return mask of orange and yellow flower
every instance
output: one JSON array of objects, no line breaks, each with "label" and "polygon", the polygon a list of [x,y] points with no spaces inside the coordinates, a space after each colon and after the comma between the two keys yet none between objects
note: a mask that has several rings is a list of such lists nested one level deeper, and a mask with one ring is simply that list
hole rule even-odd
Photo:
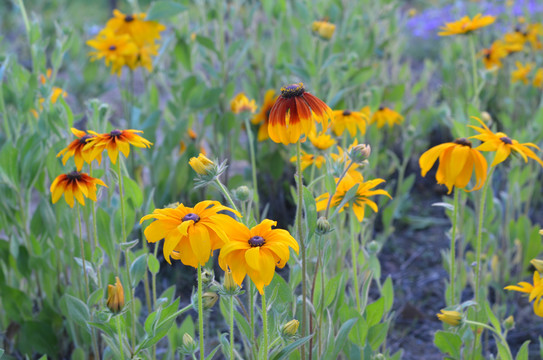
[{"label": "orange and yellow flower", "polygon": [[160,32],[165,31],[165,26],[155,21],[145,21],[146,13],[141,13],[126,15],[116,9],[113,12],[114,17],[109,20],[106,24],[106,28],[119,35],[128,34],[139,47],[145,44],[151,44],[160,39]]},{"label": "orange and yellow flower", "polygon": [[231,111],[236,114],[238,114],[242,112],[247,112],[254,113],[256,112],[257,106],[254,99],[250,101],[244,93],[239,93],[232,99],[230,104],[231,106]]},{"label": "orange and yellow flower", "polygon": [[[315,165],[319,170],[322,166],[322,165],[326,163],[326,158],[322,155],[317,155],[309,154],[302,150],[301,155],[301,170],[303,171],[308,167],[312,165]],[[293,163],[296,163],[298,157],[294,156],[289,160]]]},{"label": "orange and yellow flower", "polygon": [[529,147],[540,150],[538,146],[532,143],[519,143],[517,140],[509,138],[506,134],[502,132],[494,133],[489,129],[487,125],[478,118],[472,117],[478,121],[482,126],[482,128],[470,125],[469,126],[479,132],[479,134],[471,137],[484,142],[475,149],[482,151],[495,152],[495,156],[491,166],[494,166],[506,160],[511,154],[513,150],[522,157],[527,162],[529,157],[535,160],[543,167],[543,161]]},{"label": "orange and yellow flower", "polygon": [[[348,191],[355,186],[357,187],[356,192],[353,199],[346,203],[339,211],[340,213],[347,207],[351,206],[355,215],[359,222],[362,222],[365,216],[365,205],[367,205],[375,212],[379,211],[376,203],[368,198],[377,195],[384,195],[391,198],[390,194],[386,191],[381,189],[375,190],[371,190],[376,186],[386,181],[382,179],[375,179],[364,182],[363,175],[355,171],[349,171],[338,185],[335,193],[332,197],[330,204],[330,206],[335,207],[339,206],[344,199]],[[321,211],[326,209],[330,197],[329,193],[324,193],[316,199],[317,203],[317,211]],[[336,178],[336,184],[339,179],[340,178]]]},{"label": "orange and yellow flower", "polygon": [[370,108],[367,106],[357,113],[357,111],[341,110],[336,110],[332,112],[333,116],[332,117],[331,128],[336,136],[341,136],[346,128],[352,137],[356,136],[358,130],[362,136],[366,131],[366,123],[369,119]]},{"label": "orange and yellow flower", "polygon": [[298,254],[299,250],[299,246],[295,239],[290,235],[288,231],[281,229],[272,229],[277,223],[269,219],[265,219],[259,224],[250,229],[244,225],[239,223],[237,227],[229,235],[231,241],[224,245],[220,251],[219,263],[226,272],[227,266],[231,271],[234,280],[240,287],[247,274],[262,295],[264,291],[264,287],[270,284],[274,276],[276,267],[283,268],[290,258],[289,246]]},{"label": "orange and yellow flower", "polygon": [[112,163],[115,164],[117,160],[119,151],[126,156],[127,158],[130,152],[130,145],[131,145],[141,148],[148,148],[154,144],[137,134],[144,132],[139,130],[120,130],[116,129],[109,133],[101,134],[89,130],[88,132],[95,136],[87,140],[87,144],[84,148],[84,150],[92,148],[91,159],[96,159],[104,150],[108,150],[108,155]]},{"label": "orange and yellow flower", "polygon": [[529,302],[534,301],[533,307],[534,313],[538,316],[543,317],[543,279],[538,271],[535,271],[533,275],[533,284],[526,282],[520,282],[516,285],[510,285],[503,288],[506,290],[511,290],[525,293],[529,294]]},{"label": "orange and yellow flower", "polygon": [[370,120],[370,124],[377,123],[377,126],[380,130],[386,123],[391,129],[395,125],[399,125],[404,121],[404,117],[397,112],[387,107],[381,106],[373,115]]},{"label": "orange and yellow flower", "polygon": [[307,135],[316,133],[316,129],[315,120],[322,125],[323,131],[327,129],[328,125],[328,120],[332,114],[331,109],[321,100],[306,91],[302,83],[297,83],[281,88],[281,94],[277,99],[270,112],[268,130],[269,135],[272,140],[277,143],[282,143],[286,145],[300,141],[306,141],[300,138],[303,134]]},{"label": "orange and yellow flower", "polygon": [[50,187],[50,191],[52,195],[52,203],[55,204],[64,193],[65,200],[72,209],[74,205],[74,197],[83,206],[85,205],[84,196],[94,201],[97,201],[96,195],[97,189],[97,185],[108,187],[102,180],[92,177],[87,174],[75,171],[65,174],[59,175],[53,182]]},{"label": "orange and yellow flower", "polygon": [[438,145],[433,147],[422,154],[419,160],[419,164],[421,169],[421,174],[424,178],[439,157],[439,164],[436,175],[436,179],[437,183],[446,185],[450,194],[452,191],[453,187],[464,189],[468,184],[475,170],[476,183],[473,189],[466,191],[472,191],[480,189],[486,181],[488,166],[485,158],[477,149],[473,149],[471,142],[464,138],[461,138],[454,141]]},{"label": "orange and yellow flower", "polygon": [[145,229],[144,234],[148,242],[153,243],[164,239],[163,252],[165,259],[171,264],[171,258],[180,260],[184,264],[196,268],[200,265],[205,265],[213,251],[222,247],[229,242],[229,237],[239,229],[239,223],[233,218],[221,212],[228,211],[240,217],[238,212],[215,201],[202,201],[191,208],[180,204],[174,208],[155,209],[152,213],[141,218],[140,223],[149,219],[156,219]]},{"label": "orange and yellow flower", "polygon": [[326,21],[314,21],[312,25],[312,31],[318,34],[321,38],[329,40],[333,35],[335,31],[335,25]]},{"label": "orange and yellow flower", "polygon": [[113,31],[106,28],[100,32],[96,38],[87,41],[87,45],[97,50],[89,53],[92,61],[99,60],[103,58],[105,61],[106,66],[110,66],[112,75],[114,73],[120,76],[123,66],[127,65],[131,57],[137,56],[138,51],[137,47],[128,34],[117,35]]},{"label": "orange and yellow flower", "polygon": [[[63,165],[65,165],[68,159],[73,156],[76,167],[78,171],[81,171],[84,163],[85,162],[90,165],[93,159],[91,155],[92,151],[92,148],[84,149],[88,139],[92,138],[95,135],[88,134],[84,131],[79,130],[74,128],[71,128],[72,133],[78,138],[73,140],[69,145],[58,153],[57,157],[63,156],[62,159]],[[102,158],[100,153],[96,158],[96,159],[100,165]]]},{"label": "orange and yellow flower", "polygon": [[515,64],[517,68],[517,69],[513,71],[512,70],[511,77],[512,83],[517,83],[515,82],[522,81],[525,85],[529,84],[528,74],[531,72],[535,65],[536,64],[530,63],[522,64],[522,63],[518,61],[517,60]]},{"label": "orange and yellow flower", "polygon": [[257,136],[257,141],[264,141],[269,139],[268,128],[269,120],[269,116],[272,108],[277,98],[275,90],[271,89],[266,91],[263,104],[260,110],[252,119],[252,124],[256,125],[260,124]]},{"label": "orange and yellow flower", "polygon": [[331,136],[327,134],[322,133],[318,135],[309,135],[310,142],[311,142],[313,146],[319,150],[323,151],[326,150],[332,146],[336,144],[336,142]]},{"label": "orange and yellow flower", "polygon": [[498,40],[493,43],[490,48],[481,50],[481,54],[484,66],[487,70],[491,70],[501,68],[503,64],[502,64],[501,60],[506,57],[509,53],[506,48],[502,42]]},{"label": "orange and yellow flower", "polygon": [[496,18],[493,16],[482,16],[482,14],[478,14],[471,19],[467,16],[466,16],[457,21],[444,24],[446,25],[440,28],[441,32],[438,33],[439,36],[447,36],[452,35],[465,34],[494,23]]}]

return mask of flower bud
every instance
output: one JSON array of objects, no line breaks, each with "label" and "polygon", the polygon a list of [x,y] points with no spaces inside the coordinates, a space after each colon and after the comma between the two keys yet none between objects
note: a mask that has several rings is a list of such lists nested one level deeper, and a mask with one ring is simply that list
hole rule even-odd
[{"label": "flower bud", "polygon": [[290,337],[295,336],[298,330],[299,326],[299,321],[295,319],[293,319],[283,325],[281,332],[282,332],[283,336]]},{"label": "flower bud", "polygon": [[514,318],[513,316],[509,316],[504,320],[503,325],[506,330],[510,330],[514,328],[515,324]]},{"label": "flower bud", "polygon": [[351,150],[348,155],[351,160],[356,163],[361,164],[370,156],[371,152],[371,147],[368,145],[364,144],[361,144],[354,146]]},{"label": "flower bud", "polygon": [[314,21],[312,25],[312,29],[313,31],[318,33],[318,34],[321,38],[329,40],[333,35],[335,31],[335,25],[326,21]]},{"label": "flower bud", "polygon": [[228,269],[225,273],[223,286],[225,290],[227,293],[231,294],[235,293],[238,288],[238,286],[235,282],[233,278],[232,273],[230,269]]},{"label": "flower bud", "polygon": [[367,248],[369,253],[371,254],[375,254],[379,251],[380,247],[379,243],[376,242],[376,241],[372,241],[368,243]]},{"label": "flower bud", "polygon": [[206,310],[212,308],[218,300],[219,298],[218,294],[214,292],[206,292],[202,294],[203,308]]},{"label": "flower bud", "polygon": [[213,270],[207,269],[208,268],[203,268],[202,271],[202,282],[204,286],[204,287],[210,284],[214,279],[214,274]]},{"label": "flower bud", "polygon": [[331,226],[328,220],[324,217],[319,217],[318,221],[317,219],[316,233],[320,235],[323,235],[329,233],[331,230]]},{"label": "flower bud", "polygon": [[180,352],[183,354],[190,354],[194,353],[197,349],[198,346],[190,334],[186,333],[183,336],[183,342],[181,347],[180,348]]},{"label": "flower bud", "polygon": [[492,123],[493,120],[491,115],[488,112],[484,111],[481,113],[481,117],[484,123],[488,125]]},{"label": "flower bud", "polygon": [[257,110],[257,106],[255,102],[255,100],[249,100],[245,94],[243,93],[239,93],[232,99],[230,104],[231,106],[231,111],[236,114],[238,114],[242,112],[248,112],[253,113]]},{"label": "flower bud", "polygon": [[442,308],[441,313],[437,314],[437,317],[443,322],[448,324],[452,326],[459,326],[462,318],[462,314],[457,311],[451,311],[443,310]]},{"label": "flower bud", "polygon": [[543,273],[543,260],[536,259],[532,259],[530,262],[536,269],[539,273]]},{"label": "flower bud", "polygon": [[108,295],[106,304],[109,309],[114,313],[119,313],[124,306],[125,302],[124,294],[124,290],[119,278],[120,277],[116,277],[116,281],[115,285],[108,284]]},{"label": "flower bud", "polygon": [[193,157],[189,160],[189,164],[197,174],[202,175],[212,175],[214,170],[216,167],[215,163],[207,158],[206,156],[201,153],[200,153],[198,157]]},{"label": "flower bud", "polygon": [[242,202],[244,201],[248,201],[250,197],[251,193],[250,189],[246,186],[243,185],[234,190],[234,195],[236,198],[237,199]]}]

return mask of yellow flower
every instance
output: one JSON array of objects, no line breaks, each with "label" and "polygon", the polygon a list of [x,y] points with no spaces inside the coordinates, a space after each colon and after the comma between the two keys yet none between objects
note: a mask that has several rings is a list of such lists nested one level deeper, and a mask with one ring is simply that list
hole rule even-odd
[{"label": "yellow flower", "polygon": [[502,162],[508,158],[513,150],[517,153],[527,162],[529,157],[535,160],[543,167],[543,161],[529,148],[531,147],[540,150],[538,146],[532,143],[519,143],[517,140],[509,138],[504,132],[493,133],[479,118],[474,117],[484,128],[468,125],[480,133],[472,137],[484,142],[476,148],[476,150],[497,152],[491,165],[492,167]]},{"label": "yellow flower", "polygon": [[504,46],[509,53],[513,53],[517,52],[522,51],[527,40],[523,33],[519,29],[515,29],[515,31],[508,33],[504,34]]},{"label": "yellow flower", "polygon": [[[58,100],[58,98],[62,95],[63,98],[66,98],[68,95],[64,90],[58,87],[53,86],[51,89],[50,102],[54,105]],[[46,75],[40,74],[39,80],[42,85],[46,84],[48,79],[50,79],[52,74],[52,69],[50,68],[46,70]],[[38,97],[39,107],[39,111],[43,111],[43,105],[46,99],[42,97]],[[30,110],[35,118],[39,117],[38,111],[35,108]]]},{"label": "yellow flower", "polygon": [[139,67],[145,67],[148,71],[152,71],[153,56],[158,56],[159,44],[144,44],[138,48],[138,53],[135,55],[127,57],[127,65],[132,71]]},{"label": "yellow flower", "polygon": [[457,311],[451,311],[443,310],[443,309],[439,311],[442,313],[437,314],[437,316],[439,320],[452,326],[459,326],[462,318],[462,314]]},{"label": "yellow flower", "polygon": [[[346,151],[338,145],[337,147],[338,153],[331,153],[330,155],[336,166],[341,168],[339,173],[342,173],[345,166],[350,163],[350,159],[349,155],[353,150],[354,148],[358,146],[358,141],[356,138]],[[360,166],[355,162],[349,168],[348,172],[357,172],[356,170]]]},{"label": "yellow flower", "polygon": [[330,108],[321,100],[306,91],[302,83],[297,83],[281,88],[281,94],[277,99],[270,112],[268,131],[270,138],[277,143],[282,143],[286,145],[300,141],[306,141],[299,138],[304,134],[308,135],[316,132],[315,120],[322,125],[322,131],[326,130],[328,126],[328,120],[331,116],[332,112]]},{"label": "yellow flower", "polygon": [[[301,156],[301,170],[303,171],[308,167],[312,165],[314,165],[319,169],[321,168],[324,163],[326,163],[326,160],[324,156],[320,155],[315,155],[309,154],[304,151],[302,151]],[[292,163],[296,163],[297,159],[296,156],[292,156],[290,160]]]},{"label": "yellow flower", "polygon": [[296,335],[297,332],[299,327],[299,321],[295,319],[293,319],[283,325],[281,331],[284,336],[292,336]]},{"label": "yellow flower", "polygon": [[541,88],[543,85],[543,68],[541,68],[536,71],[533,81],[533,86],[536,87]]},{"label": "yellow flower", "polygon": [[366,106],[360,112],[345,110],[336,110],[332,112],[333,116],[332,117],[331,128],[336,136],[341,136],[346,128],[350,134],[353,138],[356,134],[358,129],[363,136],[366,132],[366,123],[369,119],[369,115],[370,109]]},{"label": "yellow flower", "polygon": [[488,167],[485,157],[476,149],[472,149],[472,143],[463,137],[452,142],[445,143],[431,148],[421,155],[419,162],[421,170],[421,174],[424,178],[439,157],[439,166],[436,175],[436,179],[437,183],[446,185],[450,194],[453,186],[464,189],[467,186],[475,169],[476,185],[470,191],[478,190],[482,187],[486,180]]},{"label": "yellow flower", "polygon": [[322,133],[317,136],[313,135],[309,135],[309,138],[311,142],[317,149],[321,150],[325,150],[336,144],[336,142],[331,136],[327,134]]},{"label": "yellow flower", "polygon": [[244,93],[239,93],[232,99],[230,104],[231,106],[231,111],[236,114],[247,111],[248,112],[255,113],[257,108],[255,101],[256,100],[249,100]]},{"label": "yellow flower", "polygon": [[241,217],[237,211],[222,205],[216,201],[202,201],[193,208],[180,204],[174,208],[155,209],[152,213],[141,218],[140,223],[149,219],[156,219],[145,229],[144,234],[148,242],[153,243],[164,239],[163,252],[165,259],[171,264],[170,257],[179,260],[184,264],[196,268],[200,265],[205,265],[213,251],[220,248],[229,241],[230,234],[237,229],[239,223],[231,217],[220,212],[229,211]]},{"label": "yellow flower", "polygon": [[335,25],[326,21],[314,21],[312,25],[312,30],[317,33],[321,37],[328,40],[332,37],[335,31]]},{"label": "yellow flower", "polygon": [[543,317],[543,280],[538,271],[535,271],[533,275],[533,285],[527,282],[520,282],[516,285],[510,285],[503,288],[506,290],[511,290],[530,294],[529,295],[529,301],[534,300],[534,313],[538,316]]},{"label": "yellow flower", "polygon": [[[92,151],[92,148],[84,149],[88,139],[92,138],[95,135],[88,134],[84,131],[79,130],[74,128],[71,128],[72,133],[78,138],[72,141],[67,147],[60,151],[57,155],[57,157],[63,156],[62,161],[65,166],[68,159],[73,156],[76,167],[78,171],[81,171],[84,163],[91,164],[93,159],[91,155]],[[96,158],[96,159],[100,165],[102,158],[100,153]]]},{"label": "yellow flower", "polygon": [[[371,190],[376,186],[386,181],[382,179],[376,179],[364,182],[363,176],[358,172],[351,171],[347,173],[337,187],[336,191],[332,198],[330,205],[334,207],[339,206],[350,189],[357,186],[356,193],[352,201],[352,208],[355,215],[359,222],[363,221],[365,214],[365,205],[368,205],[375,212],[379,211],[376,203],[368,198],[371,196],[378,195],[385,195],[391,198],[391,197],[387,191],[381,189],[375,190]],[[316,199],[317,203],[317,211],[325,210],[330,196],[329,193],[324,193]],[[347,203],[340,209],[339,213],[351,204]],[[340,178],[336,178],[336,184],[339,179]]]},{"label": "yellow flower", "polygon": [[87,45],[97,50],[89,53],[92,61],[99,60],[104,58],[106,66],[111,66],[111,72],[121,76],[122,67],[128,63],[130,58],[137,55],[138,49],[128,34],[121,35],[117,35],[112,31],[106,28],[100,32],[96,38],[87,41]]},{"label": "yellow flower", "polygon": [[189,164],[193,169],[194,171],[200,175],[205,175],[209,174],[212,169],[216,167],[215,163],[207,158],[204,154],[200,153],[198,157],[193,157],[189,160]]},{"label": "yellow flower", "polygon": [[125,303],[124,290],[119,278],[120,277],[116,277],[115,285],[108,284],[108,288],[107,291],[108,293],[106,305],[113,313],[119,313],[123,308]]},{"label": "yellow flower", "polygon": [[404,117],[397,112],[388,108],[388,107],[381,106],[373,115],[370,120],[370,124],[377,123],[377,128],[382,128],[387,123],[389,127],[393,127],[395,124],[399,125],[404,121]]},{"label": "yellow flower", "polygon": [[493,43],[490,48],[481,50],[481,54],[484,65],[487,70],[491,70],[502,67],[502,63],[501,60],[507,56],[508,52],[506,48],[502,42],[498,40]]},{"label": "yellow flower", "polygon": [[265,287],[270,284],[275,272],[275,267],[283,268],[290,257],[289,246],[298,254],[299,250],[298,244],[288,231],[281,229],[272,229],[277,223],[269,219],[265,219],[259,224],[250,229],[244,225],[239,223],[235,230],[229,233],[230,242],[223,246],[220,252],[219,259],[219,263],[224,270],[227,266],[231,269],[234,280],[240,287],[246,275],[248,275],[262,295]]},{"label": "yellow flower", "polygon": [[529,82],[529,81],[527,77],[535,65],[536,64],[530,63],[523,65],[521,62],[517,61],[515,62],[517,69],[512,72],[511,75],[512,82],[515,83],[518,81],[522,81],[526,86]]},{"label": "yellow flower", "polygon": [[445,36],[461,34],[465,34],[475,30],[492,24],[495,20],[495,16],[482,16],[481,14],[477,14],[472,20],[467,16],[455,22],[450,23],[446,23],[444,27],[440,27],[442,31],[437,34],[440,36]]},{"label": "yellow flower", "polygon": [[119,151],[126,157],[128,157],[130,150],[130,145],[131,145],[141,148],[149,148],[154,144],[137,134],[144,132],[139,130],[120,130],[116,129],[109,133],[101,134],[89,130],[88,132],[95,136],[87,140],[84,150],[92,148],[91,158],[94,160],[106,149],[111,162],[115,165],[117,160]]},{"label": "yellow flower", "polygon": [[72,209],[74,205],[74,196],[81,205],[85,205],[84,196],[94,201],[97,201],[96,195],[97,189],[97,185],[108,187],[102,180],[92,177],[87,174],[74,171],[67,174],[59,175],[52,183],[50,187],[50,191],[52,195],[52,203],[55,204],[64,193],[65,200]]},{"label": "yellow flower", "polygon": [[271,89],[265,93],[264,101],[260,111],[251,120],[254,125],[260,124],[257,136],[257,141],[264,141],[269,139],[268,128],[269,119],[269,115],[274,104],[277,98],[275,90]]},{"label": "yellow flower", "polygon": [[116,9],[113,12],[114,17],[108,21],[105,28],[119,35],[123,35],[125,34],[129,35],[138,46],[141,47],[145,44],[153,44],[155,41],[160,39],[160,32],[165,31],[165,26],[155,21],[145,21],[146,13],[141,13],[126,15]]}]

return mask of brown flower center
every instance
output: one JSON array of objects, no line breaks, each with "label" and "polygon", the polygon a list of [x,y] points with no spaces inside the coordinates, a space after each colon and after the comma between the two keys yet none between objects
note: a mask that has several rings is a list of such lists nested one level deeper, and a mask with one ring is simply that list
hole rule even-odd
[{"label": "brown flower center", "polygon": [[91,135],[88,134],[83,136],[79,139],[79,143],[82,144],[86,144],[87,140],[95,136]]},{"label": "brown flower center", "polygon": [[134,19],[133,15],[127,15],[124,20],[126,22],[132,22]]},{"label": "brown flower center", "polygon": [[301,96],[305,91],[304,87],[302,83],[297,83],[299,84],[291,84],[282,88],[281,89],[281,96],[284,98],[291,98]]},{"label": "brown flower center", "polygon": [[513,144],[512,140],[509,137],[505,136],[503,137],[501,137],[500,140],[506,144],[511,145]]},{"label": "brown flower center", "polygon": [[386,108],[384,106],[380,106],[378,110],[381,111],[382,111]]},{"label": "brown flower center", "polygon": [[111,45],[109,48],[110,51],[114,51],[118,48],[114,45]]},{"label": "brown flower center", "polygon": [[193,223],[197,223],[200,219],[199,215],[198,215],[194,213],[187,213],[182,219],[183,223],[185,221],[189,221],[191,220],[195,222]]},{"label": "brown flower center", "polygon": [[259,236],[252,236],[248,241],[249,245],[252,247],[260,247],[264,245],[265,244],[265,240],[263,237]]},{"label": "brown flower center", "polygon": [[343,116],[348,116],[352,114],[352,112],[348,110],[344,110],[343,112]]},{"label": "brown flower center", "polygon": [[82,174],[81,173],[77,171],[74,171],[67,174],[66,175],[67,178],[70,182],[77,181],[81,180],[82,176]]},{"label": "brown flower center", "polygon": [[464,146],[472,147],[472,143],[468,140],[465,138],[459,138],[454,141],[455,145],[456,144]]},{"label": "brown flower center", "polygon": [[114,130],[110,132],[110,136],[114,137],[118,137],[118,136],[122,135],[122,131],[117,129],[115,130]]}]

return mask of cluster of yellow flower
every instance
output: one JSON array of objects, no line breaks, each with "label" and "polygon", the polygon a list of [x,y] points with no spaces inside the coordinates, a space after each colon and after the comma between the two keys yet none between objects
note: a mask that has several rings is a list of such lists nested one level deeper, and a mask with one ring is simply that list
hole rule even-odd
[{"label": "cluster of yellow flower", "polygon": [[543,273],[543,260],[534,259],[530,262],[536,269],[533,275],[533,284],[522,282],[518,283],[518,286],[512,285],[505,287],[506,290],[511,290],[530,294],[529,295],[529,302],[534,301],[533,308],[536,315],[543,317],[543,277],[539,274]]},{"label": "cluster of yellow flower", "polygon": [[120,76],[123,67],[126,66],[133,70],[139,67],[143,67],[150,71],[152,70],[152,57],[158,54],[159,45],[157,42],[160,38],[160,32],[165,31],[165,26],[157,22],[145,20],[146,14],[142,13],[126,15],[117,10],[113,10],[114,17],[109,20],[106,25],[95,38],[87,41],[87,44],[96,50],[90,53],[92,60],[104,59],[107,66],[111,66],[111,72]]}]

